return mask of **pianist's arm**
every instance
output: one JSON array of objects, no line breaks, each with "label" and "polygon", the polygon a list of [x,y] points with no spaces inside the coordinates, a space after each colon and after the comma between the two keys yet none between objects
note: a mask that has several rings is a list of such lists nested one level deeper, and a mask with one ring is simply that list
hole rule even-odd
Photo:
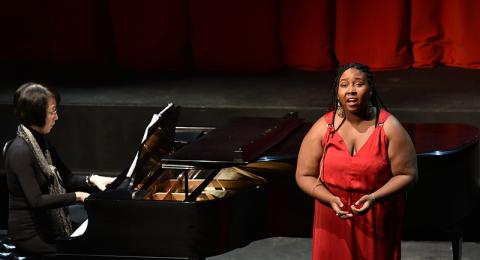
[{"label": "pianist's arm", "polygon": [[107,177],[96,175],[92,175],[87,179],[83,176],[72,174],[71,170],[66,166],[58,155],[54,147],[51,147],[52,160],[61,174],[65,185],[67,190],[71,191],[76,190],[88,191],[89,192],[101,190],[105,190],[106,186],[112,182],[115,179],[111,177]]}]

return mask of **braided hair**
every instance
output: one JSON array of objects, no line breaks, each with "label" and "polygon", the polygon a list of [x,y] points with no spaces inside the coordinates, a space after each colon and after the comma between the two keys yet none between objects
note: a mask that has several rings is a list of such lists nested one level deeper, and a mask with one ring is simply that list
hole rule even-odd
[{"label": "braided hair", "polygon": [[[372,93],[370,100],[371,105],[376,108],[376,111],[380,111],[380,107],[388,111],[387,107],[383,103],[376,90],[373,78],[373,75],[369,67],[366,65],[358,63],[350,63],[342,66],[338,68],[335,79],[334,84],[332,89],[331,104],[328,111],[334,111],[334,115],[337,113],[337,109],[339,108],[338,104],[339,104],[337,93],[338,93],[339,82],[341,77],[345,71],[351,68],[354,68],[365,73],[367,78],[368,85]],[[379,113],[376,113],[376,119],[375,124],[377,124],[378,120]],[[333,118],[332,124],[334,123],[335,115]]]}]

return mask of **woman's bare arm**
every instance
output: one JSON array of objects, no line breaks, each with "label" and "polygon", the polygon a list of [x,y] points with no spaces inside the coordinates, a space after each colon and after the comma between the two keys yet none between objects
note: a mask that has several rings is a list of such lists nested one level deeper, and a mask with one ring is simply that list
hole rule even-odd
[{"label": "woman's bare arm", "polygon": [[319,167],[323,152],[323,147],[321,142],[324,135],[327,130],[327,124],[324,118],[322,117],[315,123],[303,139],[297,160],[296,177],[296,181],[298,185],[304,192],[323,203],[332,207],[333,210],[339,215],[345,218],[352,217],[351,213],[341,210],[343,204],[340,199],[340,198],[334,195],[327,189],[326,189],[319,179]]},{"label": "woman's bare arm", "polygon": [[384,130],[388,140],[388,157],[390,164],[393,177],[380,188],[372,193],[361,198],[357,201],[356,205],[364,205],[359,209],[352,208],[353,213],[361,214],[368,210],[372,206],[374,201],[385,199],[404,191],[417,180],[418,176],[416,151],[410,137],[399,121],[394,116],[390,116],[384,124]]},{"label": "woman's bare arm", "polygon": [[400,123],[394,116],[390,116],[383,126],[388,139],[388,157],[390,162],[393,178],[381,188],[375,192],[376,198],[379,199],[386,198],[399,192],[404,191],[411,185],[415,183],[418,177],[417,160],[415,148],[411,139],[407,132]]}]

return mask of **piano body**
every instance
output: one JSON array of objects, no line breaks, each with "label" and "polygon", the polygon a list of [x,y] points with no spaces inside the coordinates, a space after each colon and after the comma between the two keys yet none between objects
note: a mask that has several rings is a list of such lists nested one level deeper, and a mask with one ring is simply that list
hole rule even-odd
[{"label": "piano body", "polygon": [[[217,129],[193,128],[176,128],[177,142],[170,142],[172,136],[168,134],[170,126],[157,126],[143,143],[132,178],[119,176],[108,191],[93,194],[84,202],[88,216],[88,226],[84,234],[58,241],[58,259],[83,259],[87,258],[104,259],[126,258],[133,259],[201,259],[244,246],[255,240],[275,235],[294,236],[308,236],[311,226],[310,219],[312,215],[311,200],[296,187],[294,176],[295,159],[301,140],[309,127],[293,114],[289,114],[282,118],[236,118],[225,126]],[[294,209],[285,207],[287,200],[298,200]],[[308,212],[307,218],[299,219],[298,211]],[[282,187],[284,195],[275,196],[277,187]],[[298,223],[285,228],[285,223]]]},{"label": "piano body", "polygon": [[420,124],[404,124],[414,143],[417,154],[419,178],[415,186],[408,191],[406,216],[403,233],[403,240],[451,240],[452,246],[453,259],[461,259],[462,244],[464,229],[469,225],[473,226],[469,228],[478,227],[478,222],[468,223],[468,218],[474,213],[478,214],[479,190],[480,185],[479,166],[479,129],[471,125],[446,123],[424,123]]},{"label": "piano body", "polygon": [[[311,237],[313,210],[313,200],[298,189],[295,182],[294,171],[296,157],[302,139],[311,126],[291,114],[281,118],[236,118],[225,126],[216,129],[200,128],[176,128],[176,143],[173,150],[146,145],[154,139],[164,139],[163,133],[173,125],[157,128],[157,133],[150,133],[149,138],[143,143],[135,173],[131,179],[120,177],[112,189],[91,195],[84,204],[89,217],[88,227],[83,235],[57,241],[59,258],[70,259],[114,259],[118,258],[139,259],[201,259],[244,246],[255,240],[276,236]],[[478,200],[478,129],[472,126],[457,124],[404,124],[415,144],[418,156],[419,182],[408,194],[407,212],[404,231],[406,239],[423,239],[418,235],[424,232],[447,232],[451,237],[454,248],[454,258],[461,253],[461,225]],[[178,143],[184,143],[183,147],[178,148]]]}]

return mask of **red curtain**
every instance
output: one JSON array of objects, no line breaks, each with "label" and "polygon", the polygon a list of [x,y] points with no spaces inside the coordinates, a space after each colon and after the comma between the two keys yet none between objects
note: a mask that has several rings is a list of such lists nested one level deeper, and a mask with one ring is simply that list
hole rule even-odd
[{"label": "red curtain", "polygon": [[333,0],[282,0],[279,10],[280,41],[282,48],[282,53],[283,63],[289,67],[310,70],[316,70],[329,69],[335,67],[334,46],[334,25],[335,13],[331,11],[334,10],[335,6]]},{"label": "red curtain", "polygon": [[0,61],[47,63],[48,64],[93,64],[106,63],[109,59],[105,54],[111,49],[110,39],[103,36],[110,31],[103,26],[109,23],[103,14],[98,16],[101,9],[100,1],[90,0],[80,1],[43,0],[39,1],[10,1],[3,3],[0,9],[0,29],[2,37],[0,44]]},{"label": "red curtain", "polygon": [[271,70],[278,66],[278,42],[276,38],[275,4],[274,0],[240,0],[236,1],[214,0],[191,1],[192,35],[193,58],[195,65],[198,69],[240,71],[266,71]]},{"label": "red curtain", "polygon": [[46,33],[44,37],[47,41],[48,61],[52,63],[61,65],[66,64],[80,65],[91,64],[109,64],[111,59],[113,43],[109,26],[110,22],[108,15],[104,15],[108,12],[107,6],[105,1],[91,0],[73,1],[55,0],[47,0],[47,13],[43,19],[47,21]]},{"label": "red curtain", "polygon": [[336,56],[340,64],[349,63],[353,61],[367,64],[373,69],[395,69],[408,68],[411,63],[411,56],[409,51],[408,16],[408,8],[407,1],[403,0],[391,0],[387,1],[381,0],[356,1],[344,0],[336,0],[336,21],[335,50]]},{"label": "red curtain", "polygon": [[476,13],[480,8],[480,1],[472,0],[361,0],[357,1],[341,0],[166,0],[159,1],[151,0],[126,1],[118,0],[92,0],[76,1],[48,0],[28,1],[20,0],[3,2],[0,9],[0,63],[44,63],[53,65],[104,64],[140,70],[169,71],[183,71],[189,68],[202,70],[257,72],[271,71],[282,66],[307,70],[321,70],[334,68],[338,65],[351,62],[360,62],[370,65],[374,70],[396,69],[442,65],[480,69],[480,33],[480,16]]},{"label": "red curtain", "polygon": [[[47,6],[45,1],[32,1],[34,2],[19,0],[21,1],[9,1],[3,2],[0,6],[0,60],[18,62],[41,61],[46,59],[48,55],[48,48],[47,11]],[[28,6],[28,8],[23,7]]]},{"label": "red curtain", "polygon": [[188,11],[188,2],[184,0],[165,1],[149,0],[123,1],[114,0],[110,1],[113,32],[114,36],[116,62],[120,65],[129,68],[141,70],[159,70],[174,71],[186,68],[189,58],[187,17]]},{"label": "red curtain", "polygon": [[411,38],[414,62],[412,67],[430,67],[439,64],[469,68],[480,69],[480,36],[479,32],[480,26],[480,17],[477,12],[480,10],[480,1],[472,0],[458,0],[454,1],[442,0],[413,0],[411,10]]}]

